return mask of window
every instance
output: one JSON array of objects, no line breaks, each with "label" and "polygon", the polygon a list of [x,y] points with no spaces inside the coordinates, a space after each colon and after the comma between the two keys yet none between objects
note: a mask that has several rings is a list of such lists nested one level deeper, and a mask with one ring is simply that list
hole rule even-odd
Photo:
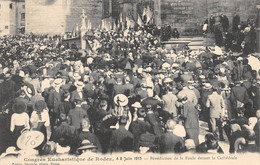
[{"label": "window", "polygon": [[1,3],[0,5],[0,10],[1,8]]},{"label": "window", "polygon": [[25,5],[22,5],[22,8],[25,9]]},{"label": "window", "polygon": [[8,26],[5,26],[5,29],[8,29]]},{"label": "window", "polygon": [[24,21],[25,19],[25,13],[21,13],[21,21]]},{"label": "window", "polygon": [[9,6],[11,10],[12,8],[13,10],[13,4],[11,2]]}]

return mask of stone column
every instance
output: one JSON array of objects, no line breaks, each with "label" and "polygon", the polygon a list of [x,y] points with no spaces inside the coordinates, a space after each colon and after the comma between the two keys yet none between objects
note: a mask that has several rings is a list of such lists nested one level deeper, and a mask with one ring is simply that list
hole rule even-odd
[{"label": "stone column", "polygon": [[86,20],[85,20],[87,16],[86,17],[85,10],[83,9],[81,18],[82,18],[81,33],[81,49],[84,49],[82,50],[86,49],[86,42],[84,36],[87,31],[86,22]]},{"label": "stone column", "polygon": [[154,0],[154,11],[155,23],[157,26],[161,26],[161,0]]},{"label": "stone column", "polygon": [[256,40],[256,51],[260,56],[260,5],[257,5],[257,19],[256,23],[257,21],[256,30],[257,37]]}]

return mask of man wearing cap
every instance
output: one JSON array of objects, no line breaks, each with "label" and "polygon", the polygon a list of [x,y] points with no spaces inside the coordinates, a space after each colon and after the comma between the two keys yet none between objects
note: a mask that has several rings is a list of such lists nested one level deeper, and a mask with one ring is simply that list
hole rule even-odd
[{"label": "man wearing cap", "polygon": [[74,82],[75,87],[76,85],[76,90],[72,91],[71,93],[70,102],[72,102],[72,103],[77,99],[81,100],[85,100],[86,98],[85,93],[83,91],[84,83],[80,81],[76,81],[78,82]]}]

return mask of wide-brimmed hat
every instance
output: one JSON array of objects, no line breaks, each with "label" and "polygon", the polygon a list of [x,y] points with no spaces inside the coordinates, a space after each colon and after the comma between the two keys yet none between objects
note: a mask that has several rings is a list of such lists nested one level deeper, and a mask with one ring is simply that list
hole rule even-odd
[{"label": "wide-brimmed hat", "polygon": [[137,108],[142,108],[142,104],[141,106],[140,102],[134,102],[136,103],[132,104],[132,107]]},{"label": "wide-brimmed hat", "polygon": [[55,79],[53,82],[53,85],[56,86],[61,86],[63,81],[61,78],[57,78],[59,79]]},{"label": "wide-brimmed hat", "polygon": [[84,87],[84,83],[81,81],[78,81],[74,82],[74,85],[78,88],[83,88]]},{"label": "wide-brimmed hat", "polygon": [[163,82],[165,83],[169,83],[173,81],[171,78],[167,77],[168,78],[165,78]]},{"label": "wide-brimmed hat", "polygon": [[72,77],[74,80],[78,80],[81,79],[81,75],[80,77],[79,73],[74,73],[72,76]]},{"label": "wide-brimmed hat", "polygon": [[172,66],[172,68],[178,68],[179,66],[179,64],[177,63],[173,63]]},{"label": "wide-brimmed hat", "polygon": [[17,142],[17,146],[21,149],[32,149],[37,147],[43,142],[44,138],[44,136],[42,132],[38,131],[26,131],[28,132],[23,132],[19,138],[18,137],[16,144]]},{"label": "wide-brimmed hat", "polygon": [[209,83],[204,83],[204,89],[211,89],[212,87],[213,86]]},{"label": "wide-brimmed hat", "polygon": [[78,148],[78,150],[83,150],[92,149],[96,149],[97,147],[92,144],[89,140],[83,140],[81,144],[81,147]]},{"label": "wide-brimmed hat", "polygon": [[121,94],[119,94],[115,96],[114,99],[115,104],[119,106],[126,106],[128,103],[128,99],[125,95]]},{"label": "wide-brimmed hat", "polygon": [[5,157],[9,155],[18,155],[19,153],[14,146],[10,146],[10,148],[9,146],[3,154],[2,152],[2,156],[1,154],[0,159]]}]

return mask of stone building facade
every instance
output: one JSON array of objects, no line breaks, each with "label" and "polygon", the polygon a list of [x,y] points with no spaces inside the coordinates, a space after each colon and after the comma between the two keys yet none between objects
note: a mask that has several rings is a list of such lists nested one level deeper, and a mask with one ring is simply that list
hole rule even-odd
[{"label": "stone building facade", "polygon": [[228,17],[231,22],[234,14],[235,13],[240,16],[241,21],[247,21],[247,19],[256,19],[257,11],[256,6],[260,4],[260,1],[258,0],[207,0],[208,6],[208,13],[216,16],[221,14],[222,13]]},{"label": "stone building facade", "polygon": [[181,33],[188,29],[194,30],[197,29],[201,29],[204,22],[209,16],[211,14],[218,15],[222,13],[228,16],[228,17],[231,22],[234,12],[241,16],[241,20],[245,20],[248,18],[256,18],[256,6],[260,1],[258,0],[25,0],[26,10],[26,32],[28,33],[32,32],[38,34],[60,34],[66,32],[71,32],[76,25],[77,24],[81,25],[81,17],[82,9],[85,9],[87,17],[86,22],[91,22],[93,28],[101,25],[102,19],[106,19],[107,22],[113,22],[119,19],[120,13],[124,14],[124,20],[127,13],[132,13],[132,17],[136,20],[137,14],[142,15],[143,13],[143,9],[149,5],[151,10],[154,14],[153,19],[156,24],[160,26],[167,23],[173,27],[178,29]]},{"label": "stone building facade", "polygon": [[87,21],[89,19],[92,24],[92,27],[97,27],[101,23],[102,15],[102,0],[26,0],[26,34],[31,32],[37,34],[62,34],[66,32],[71,32],[75,28],[77,23],[81,27],[81,18],[82,10],[85,9],[87,17]]},{"label": "stone building facade", "polygon": [[18,34],[25,25],[25,0],[1,0],[0,3],[0,36],[14,34]]}]

